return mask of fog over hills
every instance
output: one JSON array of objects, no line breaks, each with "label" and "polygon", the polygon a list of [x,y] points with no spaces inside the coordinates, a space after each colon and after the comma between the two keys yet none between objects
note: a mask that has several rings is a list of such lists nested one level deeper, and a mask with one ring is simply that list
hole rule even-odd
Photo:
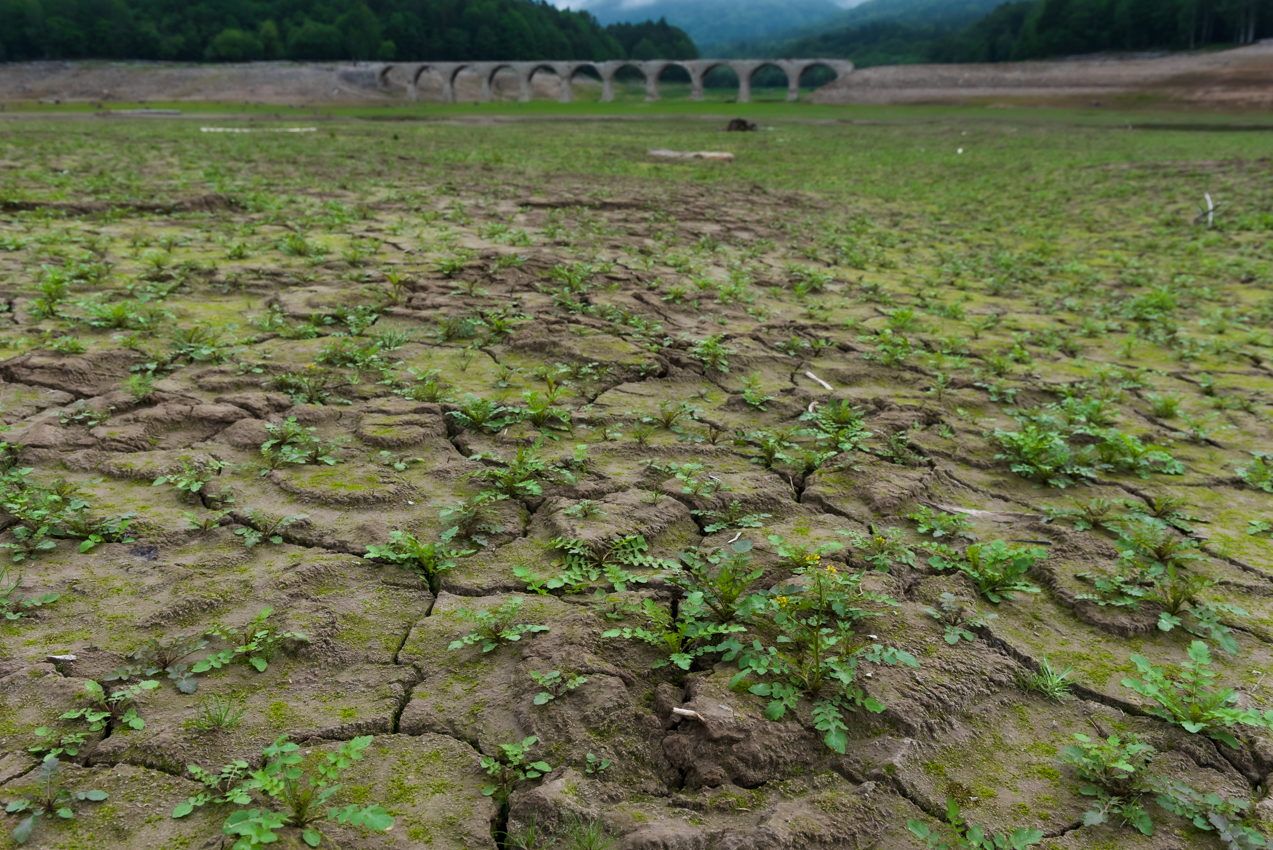
[{"label": "fog over hills", "polygon": [[701,48],[728,42],[770,38],[780,31],[818,29],[820,24],[845,11],[846,7],[859,4],[864,0],[846,0],[838,3],[831,0],[557,0],[557,5],[590,12],[604,25],[617,22],[636,22],[665,18],[669,23],[686,31]]},{"label": "fog over hills", "polygon": [[1004,0],[557,0],[557,5],[590,12],[604,25],[617,22],[666,19],[668,23],[685,30],[695,41],[703,55],[768,55],[792,41],[846,28],[893,21],[918,22],[931,26],[959,27],[973,22],[999,5]]}]

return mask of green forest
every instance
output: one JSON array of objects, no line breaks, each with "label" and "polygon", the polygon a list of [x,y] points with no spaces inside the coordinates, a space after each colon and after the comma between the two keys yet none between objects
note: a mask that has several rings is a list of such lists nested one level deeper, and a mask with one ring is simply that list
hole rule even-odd
[{"label": "green forest", "polygon": [[303,60],[492,60],[660,58],[693,58],[698,54],[690,37],[663,21],[601,27],[589,13],[566,11],[536,0],[202,0],[0,0],[0,61],[83,58],[198,61]]},{"label": "green forest", "polygon": [[[690,59],[700,54],[691,37],[665,20],[601,25],[590,13],[558,9],[542,0],[204,0],[0,0],[0,61],[85,58],[195,61],[308,60],[333,61],[385,60]],[[713,54],[743,56],[812,56],[852,59],[859,67],[920,62],[998,62],[1099,52],[1186,49],[1245,43],[1273,36],[1273,0],[1022,0],[1006,3],[985,14],[985,0],[873,0],[848,11],[858,23],[801,37],[720,46]]]},{"label": "green forest", "polygon": [[1244,44],[1273,36],[1273,0],[1023,0],[1003,4],[973,23],[934,20],[928,5],[917,6],[908,14],[766,46],[763,52],[772,55],[849,57],[860,67],[921,62],[992,62],[1035,59],[1110,51],[1124,52],[1187,49]]}]

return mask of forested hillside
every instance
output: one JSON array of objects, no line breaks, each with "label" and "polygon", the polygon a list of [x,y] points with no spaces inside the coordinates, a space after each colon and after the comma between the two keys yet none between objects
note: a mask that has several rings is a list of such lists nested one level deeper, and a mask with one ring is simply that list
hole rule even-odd
[{"label": "forested hillside", "polygon": [[695,46],[685,33],[665,23],[603,28],[589,13],[560,10],[537,0],[371,0],[328,0],[322,3],[281,0],[0,0],[0,61],[83,58],[237,61],[264,59],[327,60],[433,59],[438,60],[528,59],[625,59],[634,48],[659,57],[691,58]]},{"label": "forested hillside", "polygon": [[617,40],[623,49],[625,58],[638,60],[661,59],[697,59],[700,53],[692,38],[681,29],[670,25],[665,19],[661,18],[657,21],[648,21],[641,23],[615,23],[606,27],[606,32]]},{"label": "forested hillside", "polygon": [[765,37],[740,40],[714,46],[713,54],[745,56],[826,56],[851,58],[861,65],[890,64],[894,61],[921,61],[927,42],[943,35],[957,32],[991,12],[1001,0],[869,0],[847,9],[839,10],[832,16],[813,25],[786,18],[782,26],[771,29]]},{"label": "forested hillside", "polygon": [[859,67],[920,62],[989,62],[1036,59],[1101,52],[1193,49],[1215,45],[1245,44],[1273,35],[1273,0],[1024,0],[1002,4],[971,24],[952,13],[970,8],[967,3],[943,3],[938,0],[874,0],[848,12],[862,23],[782,42],[742,46],[751,55],[844,57],[852,59]]},{"label": "forested hillside", "polygon": [[801,27],[822,27],[842,10],[831,0],[653,0],[636,5],[623,0],[568,0],[568,4],[576,8],[584,8],[603,24],[632,21],[635,16],[655,18],[663,17],[672,24],[686,31],[703,50],[712,55],[720,55],[715,47],[740,40],[768,40],[778,33]]},{"label": "forested hillside", "polygon": [[965,31],[938,41],[931,46],[930,58],[936,61],[976,62],[1042,58],[1107,51],[1132,51],[1199,48],[1214,45],[1245,44],[1273,35],[1273,0],[1036,0],[1006,4]]}]

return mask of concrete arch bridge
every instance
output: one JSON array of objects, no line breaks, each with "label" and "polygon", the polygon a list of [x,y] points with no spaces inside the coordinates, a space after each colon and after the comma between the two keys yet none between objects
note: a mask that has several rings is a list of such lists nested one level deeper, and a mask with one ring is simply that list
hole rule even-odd
[{"label": "concrete arch bridge", "polygon": [[519,77],[519,101],[531,101],[531,79],[536,72],[543,70],[556,74],[561,81],[560,103],[573,101],[572,80],[581,70],[590,69],[600,77],[603,89],[601,100],[605,102],[614,100],[614,82],[618,72],[626,66],[640,70],[646,81],[646,100],[660,100],[658,88],[659,77],[668,67],[679,67],[688,72],[691,82],[690,100],[702,100],[705,75],[717,68],[731,68],[739,80],[738,103],[750,102],[752,81],[757,71],[766,66],[775,66],[785,73],[788,83],[787,101],[798,100],[800,79],[806,71],[816,66],[826,66],[839,78],[853,72],[854,66],[851,61],[831,59],[783,59],[779,60],[727,59],[705,59],[687,61],[665,60],[635,61],[617,60],[601,62],[579,61],[475,62],[390,63],[377,67],[377,86],[387,90],[397,85],[405,85],[410,100],[418,100],[420,76],[431,72],[440,76],[443,84],[443,101],[456,102],[456,78],[463,71],[474,71],[480,78],[480,102],[494,100],[494,78],[501,71],[510,70]]}]

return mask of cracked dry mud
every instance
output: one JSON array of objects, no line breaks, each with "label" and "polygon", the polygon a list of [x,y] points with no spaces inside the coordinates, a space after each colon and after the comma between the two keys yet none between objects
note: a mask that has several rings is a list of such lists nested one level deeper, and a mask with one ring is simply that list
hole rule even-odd
[{"label": "cracked dry mud", "polygon": [[[1269,173],[1228,162],[1044,175],[1107,187],[1063,237],[1041,230],[1037,212],[995,211],[971,226],[881,195],[856,206],[677,165],[647,179],[529,171],[494,159],[393,177],[345,173],[355,152],[393,159],[390,129],[352,125],[329,142],[219,140],[204,153],[213,171],[181,162],[182,130],[116,126],[106,139],[51,142],[58,127],[29,124],[0,140],[9,196],[0,230],[9,355],[0,365],[5,442],[5,562],[35,530],[31,494],[59,493],[64,517],[132,517],[82,552],[83,529],[53,523],[49,547],[10,567],[11,600],[59,596],[0,626],[0,800],[32,788],[42,739],[89,728],[61,714],[85,704],[85,683],[108,680],[148,638],[241,629],[267,606],[272,629],[294,633],[260,672],[242,659],[200,674],[190,695],[163,674],[134,704],[143,729],[111,721],[62,758],[68,788],[101,788],[108,800],[77,805],[75,820],[37,823],[31,847],[229,848],[221,827],[232,807],[208,805],[179,820],[168,814],[199,789],[186,765],[263,764],[262,748],[288,735],[310,759],[358,736],[375,736],[334,801],[384,806],[396,821],[389,833],[328,828],[344,848],[516,848],[532,823],[565,848],[571,824],[594,822],[624,850],[913,847],[911,819],[937,827],[954,799],[970,821],[998,831],[1037,827],[1045,848],[1220,848],[1222,840],[1144,799],[1156,826],[1149,838],[1119,820],[1085,827],[1082,782],[1058,758],[1075,736],[1136,735],[1157,749],[1152,774],[1251,804],[1246,822],[1259,829],[1273,750],[1266,727],[1234,726],[1237,748],[1151,715],[1152,704],[1122,684],[1137,653],[1173,671],[1200,637],[1239,708],[1265,709],[1273,608],[1267,532],[1246,533],[1271,513],[1249,452],[1268,446],[1268,224],[1236,214],[1215,231],[1196,230],[1171,181],[1196,166],[1267,199]],[[767,718],[766,676],[740,672],[741,647],[778,643],[780,612],[825,577],[861,582],[846,598],[873,616],[843,620],[858,661],[848,685],[796,689],[781,720]],[[1215,581],[1187,604],[1230,603],[1210,632],[1191,619],[1163,633],[1150,569],[1135,607],[1096,603],[1092,572],[1116,571],[1120,542],[1160,496],[1182,498],[1187,519],[1156,529],[1197,558],[1178,563]],[[602,633],[649,624],[629,603],[646,601],[673,616],[713,619],[676,581],[691,553],[725,551],[749,540],[755,604],[731,621],[744,630],[691,642],[680,666],[657,646]],[[1164,447],[1182,468],[1149,457],[1139,469],[1100,462],[1063,490],[1014,474],[992,433],[1021,430],[1023,411],[1059,422],[1076,453],[1112,428]],[[1042,550],[1014,599],[992,602],[960,568],[971,540]],[[488,797],[480,760],[530,736],[552,772]],[[493,647],[451,645],[475,628],[463,615],[519,599],[516,622],[548,627]],[[549,586],[566,568],[565,537],[598,556],[637,535],[649,550],[626,567]],[[493,489],[521,452],[544,463],[459,533],[439,508]],[[464,552],[448,570],[380,556],[394,531]],[[989,615],[952,646],[929,613],[946,592]],[[1071,497],[1113,501],[1108,527],[1044,517]],[[233,729],[199,731],[191,721],[212,696],[238,700],[243,718]],[[1109,233],[1099,221],[1134,182],[1163,208],[1123,207],[1129,233]],[[294,421],[295,442],[328,442],[304,463],[262,449]],[[1073,684],[1059,701],[1021,685],[1046,660]],[[964,537],[920,534],[920,510],[965,518]],[[841,400],[857,408],[858,441],[818,425]],[[544,705],[532,671],[587,679]],[[829,745],[814,706],[839,698],[844,730]],[[454,154],[474,138],[458,129],[430,143]],[[472,413],[480,398],[506,407],[482,427]],[[871,662],[873,647],[897,650],[914,664]],[[189,661],[234,647],[215,635]],[[900,541],[884,559],[867,560],[889,532]],[[185,470],[201,483],[196,494],[175,487]],[[804,130],[834,144],[846,129]],[[905,143],[878,129],[873,144]]]}]

